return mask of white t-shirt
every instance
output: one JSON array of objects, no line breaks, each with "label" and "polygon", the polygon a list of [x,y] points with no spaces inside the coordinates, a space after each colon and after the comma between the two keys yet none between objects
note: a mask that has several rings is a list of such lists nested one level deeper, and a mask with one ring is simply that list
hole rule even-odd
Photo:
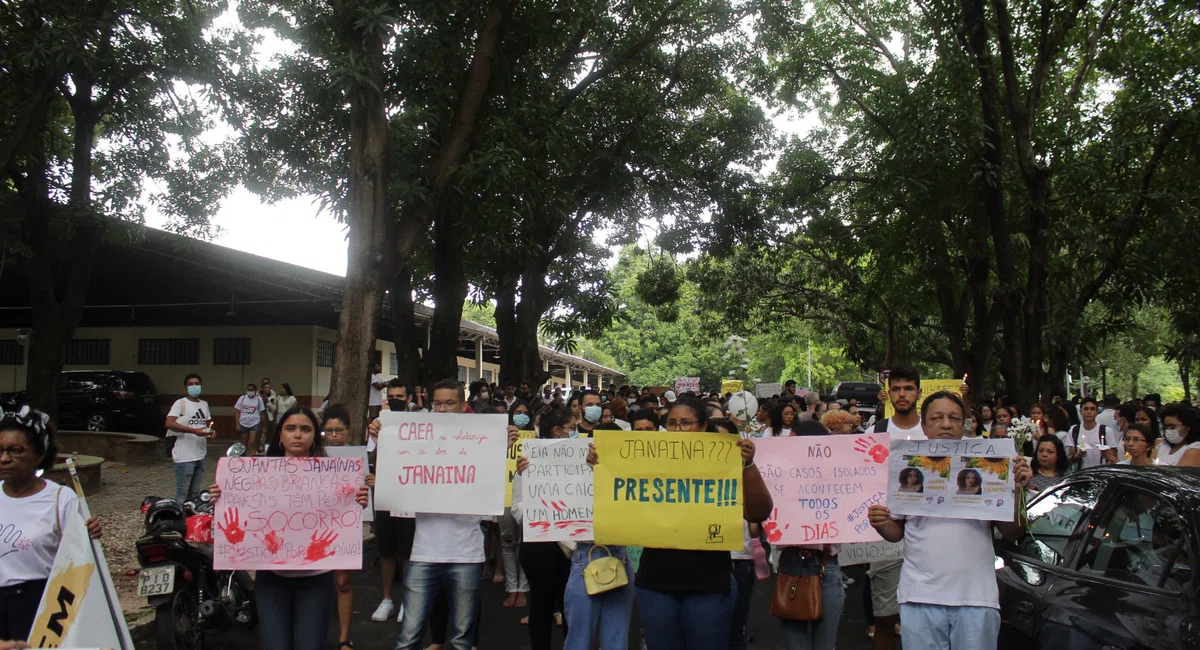
[{"label": "white t-shirt", "polygon": [[1157,449],[1156,464],[1163,466],[1176,466],[1186,452],[1192,449],[1200,449],[1200,442],[1195,442],[1187,444],[1182,447],[1176,452],[1173,455],[1170,450],[1170,444],[1163,440],[1161,440]]},{"label": "white t-shirt", "polygon": [[[10,498],[0,489],[0,587],[8,587],[19,583],[48,579],[58,548],[62,530],[66,525],[69,517],[78,516],[78,501],[74,492],[48,480],[43,489],[38,493],[22,498]],[[58,501],[57,518],[55,510],[56,497]]]},{"label": "white t-shirt", "polygon": [[[169,417],[176,417],[179,424],[192,428],[208,430],[208,421],[211,417],[211,411],[206,401],[202,400],[193,401],[187,398],[180,398],[173,405],[168,414]],[[205,437],[187,433],[172,431],[168,433],[177,437],[176,444],[171,452],[175,463],[192,462],[206,458],[207,446]]]},{"label": "white t-shirt", "polygon": [[748,522],[743,521],[743,548],[738,551],[731,551],[731,558],[735,560],[752,560],[753,558],[750,547],[751,537],[749,533]]},{"label": "white t-shirt", "polygon": [[[1078,426],[1078,441],[1081,446],[1086,442],[1088,448],[1082,460],[1082,467],[1087,468],[1102,465],[1101,451],[1097,447],[1102,444],[1100,437],[1100,426],[1098,422],[1092,429],[1084,429],[1082,424]],[[1120,447],[1121,438],[1120,431],[1114,428],[1106,427],[1104,445],[1111,447]],[[1070,447],[1075,447],[1074,432],[1069,430],[1065,444]]]},{"label": "white t-shirt", "polygon": [[417,513],[413,547],[409,561],[432,563],[481,563],[485,561],[484,536],[480,523],[483,518],[477,515],[464,515]]},{"label": "white t-shirt", "polygon": [[904,531],[905,555],[898,588],[898,603],[919,603],[948,606],[978,606],[999,609],[999,594],[995,575],[992,527],[991,522],[937,517],[892,515],[892,519],[905,522]]},{"label": "white t-shirt", "polygon": [[890,437],[902,439],[915,439],[917,440],[926,439],[919,418],[916,425],[910,428],[904,428],[898,425],[894,419],[888,419],[888,426],[887,431]]},{"label": "white t-shirt", "polygon": [[261,422],[261,414],[265,410],[266,406],[262,399],[257,395],[252,396],[244,395],[239,398],[235,404],[235,408],[240,412],[239,417],[239,423],[242,427],[251,428],[257,428]]},{"label": "white t-shirt", "polygon": [[378,373],[372,375],[369,390],[369,406],[381,406],[383,399],[383,389],[379,389],[375,387],[375,384],[384,383],[384,379],[382,375]]},{"label": "white t-shirt", "polygon": [[1110,408],[1106,408],[1097,415],[1096,422],[1099,424],[1104,425],[1110,430],[1116,430],[1118,429],[1116,421],[1116,411]]}]

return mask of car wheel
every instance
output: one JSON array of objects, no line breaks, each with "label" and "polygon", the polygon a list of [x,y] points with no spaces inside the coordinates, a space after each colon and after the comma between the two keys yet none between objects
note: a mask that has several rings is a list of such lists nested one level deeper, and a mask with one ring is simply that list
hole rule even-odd
[{"label": "car wheel", "polygon": [[102,413],[94,413],[88,417],[87,424],[87,430],[94,432],[102,432],[107,430],[108,425],[107,416]]}]

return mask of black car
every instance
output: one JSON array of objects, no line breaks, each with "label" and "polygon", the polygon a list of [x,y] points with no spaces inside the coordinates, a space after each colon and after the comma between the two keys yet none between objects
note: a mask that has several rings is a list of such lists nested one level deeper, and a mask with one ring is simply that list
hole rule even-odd
[{"label": "black car", "polygon": [[1070,474],[1064,481],[1043,491],[1028,507],[1031,525],[1023,540],[998,547],[997,567],[1002,623],[999,648],[1026,650],[1179,650],[1200,648],[1200,614],[1196,561],[1200,554],[1200,469],[1110,466]]},{"label": "black car", "polygon": [[[58,390],[58,428],[65,430],[114,431],[163,435],[164,414],[157,401],[157,390],[149,376],[142,372],[114,370],[67,370],[60,375]],[[0,395],[0,405],[7,410],[24,404],[24,391]]]},{"label": "black car", "polygon": [[840,382],[835,388],[833,394],[834,399],[843,400],[855,399],[859,405],[861,405],[873,408],[879,403],[878,396],[881,389],[881,385],[871,382]]}]

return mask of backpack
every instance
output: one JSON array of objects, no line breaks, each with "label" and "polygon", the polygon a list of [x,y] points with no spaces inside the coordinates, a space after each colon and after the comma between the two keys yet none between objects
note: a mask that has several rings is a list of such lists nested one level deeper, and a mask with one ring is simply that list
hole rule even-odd
[{"label": "backpack", "polygon": [[[1081,425],[1072,425],[1068,432],[1073,444],[1074,449],[1079,449],[1079,437],[1081,429]],[[1106,425],[1100,424],[1098,432],[1101,440],[1106,442],[1107,436]],[[1071,470],[1078,470],[1083,468],[1082,459],[1079,461],[1071,462]]]},{"label": "backpack", "polygon": [[875,422],[873,430],[874,433],[886,433],[888,429],[890,418],[883,418]]}]

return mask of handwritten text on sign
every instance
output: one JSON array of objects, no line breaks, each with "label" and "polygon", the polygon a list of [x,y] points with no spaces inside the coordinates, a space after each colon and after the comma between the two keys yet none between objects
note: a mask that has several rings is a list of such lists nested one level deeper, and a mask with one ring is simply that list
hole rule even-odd
[{"label": "handwritten text on sign", "polygon": [[893,514],[930,516],[993,521],[1012,521],[1014,516],[1014,493],[1011,462],[1015,452],[1012,439],[934,440],[895,440],[891,441],[888,505]]},{"label": "handwritten text on sign", "polygon": [[506,488],[505,456],[507,449],[506,417],[502,415],[385,412],[381,414],[375,497],[378,508],[392,512],[404,512],[485,515],[500,515],[504,511]]},{"label": "handwritten text on sign", "polygon": [[528,541],[591,541],[593,537],[593,471],[586,461],[590,441],[586,439],[562,439],[556,440],[537,439],[524,441],[524,454],[531,462],[522,477],[523,540]]},{"label": "handwritten text on sign", "polygon": [[506,481],[507,479],[506,492],[505,507],[511,507],[513,494],[512,494],[514,478],[517,470],[517,460],[522,454],[524,447],[524,442],[537,437],[536,431],[519,431],[519,439],[515,444],[508,448],[507,455],[507,460]]},{"label": "handwritten text on sign", "polygon": [[743,511],[742,461],[736,435],[706,433],[615,431],[606,431],[595,439],[599,462],[594,469],[595,537],[597,543],[697,550],[737,550],[743,547],[742,525]]},{"label": "handwritten text on sign", "polygon": [[756,464],[773,496],[775,510],[764,526],[771,544],[847,543],[881,540],[868,521],[867,510],[871,505],[885,504],[888,480],[888,436],[854,435],[766,438],[757,441]]},{"label": "handwritten text on sign", "polygon": [[263,569],[362,569],[362,509],[356,501],[357,492],[365,482],[366,466],[361,458],[323,458],[244,457],[220,459],[215,480],[221,489],[214,518],[214,569],[220,570]]}]

